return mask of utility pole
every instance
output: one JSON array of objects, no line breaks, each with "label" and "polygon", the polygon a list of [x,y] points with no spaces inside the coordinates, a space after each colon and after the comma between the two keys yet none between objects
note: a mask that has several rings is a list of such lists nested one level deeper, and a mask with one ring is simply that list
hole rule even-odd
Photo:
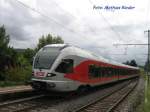
[{"label": "utility pole", "polygon": [[148,32],[148,51],[147,64],[147,68],[146,66],[147,70],[148,82],[149,82],[150,77],[150,72],[149,74],[150,70],[149,72],[150,59],[150,30],[148,30],[144,32]]},{"label": "utility pole", "polygon": [[147,60],[149,65],[150,59],[150,30],[148,30],[144,32],[148,32],[148,59]]},{"label": "utility pole", "polygon": [[147,72],[148,79],[148,83],[150,79],[150,66],[149,68],[150,62],[150,30],[149,29],[143,32],[147,32],[148,34],[148,43],[146,44],[147,43],[140,44],[136,43],[138,44],[127,44],[129,43],[125,44],[112,44],[115,46],[122,46],[120,45],[127,46],[138,45],[142,46],[140,45],[147,45],[148,47],[147,61],[146,65],[147,64],[146,69],[147,69],[146,73]]}]

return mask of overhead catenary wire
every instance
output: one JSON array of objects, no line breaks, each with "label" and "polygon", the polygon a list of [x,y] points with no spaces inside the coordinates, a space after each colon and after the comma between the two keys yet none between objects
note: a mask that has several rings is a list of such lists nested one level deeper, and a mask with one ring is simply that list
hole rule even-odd
[{"label": "overhead catenary wire", "polygon": [[[112,25],[106,18],[102,13],[100,13],[102,18],[103,18],[104,21],[108,24],[110,29],[113,31],[120,41],[123,41],[122,38],[123,40],[122,36]],[[95,5],[92,0],[88,0],[91,5],[92,3],[93,7]],[[133,40],[140,41],[136,39],[135,39]],[[129,36],[131,37],[130,34]]]},{"label": "overhead catenary wire", "polygon": [[[121,39],[120,34],[117,32],[116,31],[112,26],[108,20],[104,17],[102,13],[100,13],[103,18],[108,24],[109,25],[111,30],[115,32],[114,33],[120,38],[118,39]],[[94,3],[90,0],[89,0],[90,4],[94,5]],[[127,48],[125,48],[125,55],[127,52]],[[145,44],[136,44],[137,45],[147,45]],[[130,44],[128,44],[128,45],[132,45]],[[118,45],[120,45],[119,43]],[[115,45],[115,44],[114,43],[114,45]],[[117,44],[116,45],[117,47]],[[127,45],[127,44],[126,44],[126,45]],[[134,45],[135,45],[135,44],[134,44]]]},{"label": "overhead catenary wire", "polygon": [[[55,5],[65,12],[69,14],[67,15],[69,15],[74,18],[78,20],[79,19],[68,11],[64,9],[57,3],[53,0],[51,0]],[[88,26],[90,29],[94,29],[91,27],[91,24],[90,26],[88,22]],[[92,30],[90,31],[95,33],[95,30]],[[87,25],[87,24],[86,23],[86,25]]]},{"label": "overhead catenary wire", "polygon": [[[117,32],[116,31],[112,26],[108,20],[106,19],[102,13],[100,13],[102,18],[103,18],[103,19],[109,26],[109,27],[115,34],[118,38],[119,40],[123,40],[122,39],[119,33]],[[95,4],[90,0],[89,1],[89,3],[93,5]]]},{"label": "overhead catenary wire", "polygon": [[150,5],[149,7],[150,1],[148,0],[146,1],[148,1],[147,4],[147,9],[145,19],[145,23],[146,27],[148,27],[149,17],[150,9]]},{"label": "overhead catenary wire", "polygon": [[[56,24],[60,25],[62,27],[65,29],[71,32],[73,32],[76,33],[76,35],[80,35],[75,32],[75,31],[67,27],[66,27],[62,24],[56,20],[40,12],[41,12],[35,9],[36,9],[29,6],[18,0],[14,0],[21,4],[25,7],[37,13],[44,17],[43,17],[48,19],[56,23]],[[81,35],[80,36],[81,36]]]},{"label": "overhead catenary wire", "polygon": [[[65,29],[76,34],[77,35],[84,38],[81,38],[86,41],[87,41],[90,39],[88,38],[84,35],[82,35],[78,33],[77,33],[73,30],[67,27],[60,23],[56,20],[44,14],[38,10],[29,6],[22,2],[18,0],[13,0],[17,2],[26,8],[33,11],[34,12],[38,13],[40,15],[48,20],[52,21],[60,26]],[[70,13],[68,11],[66,12],[70,14],[69,15],[73,16],[71,17],[76,17]],[[56,3],[59,8],[60,6]],[[64,11],[65,11],[65,10],[64,9]]]},{"label": "overhead catenary wire", "polygon": [[[100,13],[103,18],[108,24],[109,25],[111,30],[115,32],[114,33],[118,36],[116,37],[120,37],[118,38],[121,39],[120,36],[121,35],[117,32],[115,30],[111,25],[108,20],[104,17],[102,13]],[[127,48],[125,48],[125,53],[123,54],[110,54],[113,55],[127,55]],[[94,1],[89,0],[90,4],[94,5],[93,2]],[[148,6],[147,16],[148,18],[149,13],[149,8]],[[147,44],[133,44],[136,45],[149,45]],[[134,45],[132,44],[126,44],[127,46],[130,45]],[[148,20],[147,18],[147,22],[144,22],[148,24]],[[116,46],[118,46],[117,43]],[[121,45],[122,45],[122,44],[121,43]]]},{"label": "overhead catenary wire", "polygon": [[[77,19],[76,17],[69,12],[65,10],[59,5],[55,2],[53,1],[54,2],[56,6],[60,8],[66,12],[71,16]],[[96,46],[98,47],[94,46],[94,48],[102,48],[98,46]],[[92,29],[94,28],[91,28],[91,26],[88,28]],[[110,29],[115,30],[113,28]],[[90,31],[93,32],[93,31],[94,30]],[[92,2],[91,1],[91,3],[92,3]],[[94,32],[95,34],[95,31]]]},{"label": "overhead catenary wire", "polygon": [[34,12],[38,13],[40,15],[48,20],[52,21],[63,28],[64,29],[74,33],[79,36],[84,37],[81,39],[85,38],[87,38],[83,40],[87,40],[88,38],[78,33],[77,33],[73,30],[67,27],[59,22],[55,19],[48,16],[44,14],[38,10],[29,6],[18,0],[13,0],[15,1],[22,5],[23,6],[33,11]]},{"label": "overhead catenary wire", "polygon": [[[114,33],[118,38],[118,39],[122,41],[122,38],[118,32],[114,29],[110,23],[104,16],[102,13],[100,13],[102,18],[103,18],[103,19],[108,25],[111,31],[112,30]],[[90,0],[89,1],[89,3],[93,5],[95,4]],[[125,49],[125,52],[127,52],[127,49]],[[99,48],[98,46],[97,48]],[[95,48],[96,48],[96,47],[95,46]],[[119,53],[119,55],[120,55],[120,54]]]}]

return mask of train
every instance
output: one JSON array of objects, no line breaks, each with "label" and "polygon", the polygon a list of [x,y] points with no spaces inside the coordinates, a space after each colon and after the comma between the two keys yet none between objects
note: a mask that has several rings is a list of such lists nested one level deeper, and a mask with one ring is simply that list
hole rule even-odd
[{"label": "train", "polygon": [[119,81],[120,80],[128,79],[136,77],[138,77],[140,72],[139,68],[127,65],[110,60],[106,59],[99,55],[96,55],[93,53],[84,49],[68,44],[51,44],[45,46],[38,51],[35,56],[33,60],[32,76],[31,81],[31,85],[34,89],[39,90],[47,90],[63,92],[81,90],[87,88],[106,84]]}]

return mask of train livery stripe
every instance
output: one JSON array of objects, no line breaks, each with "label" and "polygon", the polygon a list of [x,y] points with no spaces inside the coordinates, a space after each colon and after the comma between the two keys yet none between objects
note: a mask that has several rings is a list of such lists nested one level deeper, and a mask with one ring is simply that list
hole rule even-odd
[{"label": "train livery stripe", "polygon": [[73,73],[65,74],[65,76],[63,77],[68,78],[72,80],[77,81],[78,81],[82,83],[91,83],[89,84],[101,83],[117,79],[127,78],[130,76],[117,76],[119,75],[115,76],[109,77],[93,78],[91,78],[93,79],[89,78],[88,70],[89,72],[88,67],[88,65],[92,64],[102,67],[106,67],[119,68],[117,69],[121,68],[128,69],[130,68],[119,66],[118,66],[106,63],[98,61],[88,60],[81,62],[80,64],[74,67],[74,71]]}]

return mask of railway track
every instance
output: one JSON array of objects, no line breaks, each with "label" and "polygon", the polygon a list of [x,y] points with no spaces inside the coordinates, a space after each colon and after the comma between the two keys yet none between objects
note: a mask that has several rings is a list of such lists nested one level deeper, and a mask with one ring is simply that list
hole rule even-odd
[{"label": "railway track", "polygon": [[40,104],[37,104],[36,100],[38,100],[46,96],[43,94],[40,95],[32,96],[31,97],[23,98],[11,101],[7,101],[2,103],[0,103],[0,112],[18,112],[23,111],[28,109],[33,108],[38,105]]},{"label": "railway track", "polygon": [[125,86],[124,87],[112,92],[112,93],[105,95],[99,99],[98,99],[83,106],[72,111],[69,112],[114,112],[116,108],[119,104],[120,103],[133,91],[136,86],[138,82],[137,80],[135,81],[134,82],[132,81],[131,80],[130,84],[128,84]]},{"label": "railway track", "polygon": [[[57,112],[93,112],[112,112],[117,105],[124,99],[122,98],[121,98],[119,94],[123,94],[127,92],[124,91],[128,91],[134,84],[132,79],[131,81],[124,82],[124,84],[120,84],[123,86],[119,86],[118,84],[119,91],[118,89],[115,90],[114,91],[112,87],[112,93],[108,95],[108,94],[102,97],[98,100],[83,106],[80,108],[72,110],[73,109],[69,110],[67,109],[70,108],[66,106],[70,103],[72,102],[75,107],[76,105],[77,104],[74,105],[73,103],[77,99],[81,99],[82,101],[82,97],[87,95],[88,98],[88,93],[85,93],[85,95],[78,95],[70,94],[70,97],[67,93],[67,97],[63,97],[53,96],[53,95],[49,97],[44,94],[42,94],[30,97],[20,99],[11,101],[3,102],[5,103],[0,103],[0,112],[33,112],[31,111],[35,112],[40,111],[38,112],[43,112],[43,110],[53,110],[53,109],[57,110]],[[118,100],[112,100],[114,97],[114,99],[118,97],[119,96],[120,101]],[[92,96],[93,92],[90,92],[89,95],[91,94]],[[61,110],[58,109],[58,107],[61,107]],[[60,105],[64,105],[64,107],[62,106]],[[46,112],[50,112],[52,111],[48,111]],[[130,93],[129,91],[128,95]],[[109,102],[112,101],[111,103]],[[130,85],[129,83],[130,82]],[[125,96],[124,97],[125,99]],[[97,110],[99,111],[96,111]]]},{"label": "railway track", "polygon": [[[40,108],[40,107],[44,108],[48,108],[47,107],[56,105],[61,102],[65,101],[71,97],[66,96],[68,97],[65,97],[64,95],[64,97],[57,94],[52,94],[48,95],[44,94],[39,94],[41,95],[35,95],[31,97],[23,98],[15,100],[3,102],[4,103],[0,103],[0,112],[26,112],[32,110],[34,110],[36,108]],[[71,94],[70,94],[71,96],[73,95]]]},{"label": "railway track", "polygon": [[[80,95],[72,96],[72,98],[68,97],[70,98],[64,99],[64,100],[59,102],[59,103],[51,105],[49,105],[45,108],[44,108],[41,106],[40,108],[36,108],[29,111],[30,112],[76,112],[76,108],[77,109],[82,106],[86,104],[88,103],[86,102],[92,102],[98,98],[100,98],[101,97],[102,99],[102,96],[107,94],[107,95],[113,92],[115,92],[128,85],[130,84],[128,83],[134,80],[132,79],[133,80],[129,81],[122,82],[118,84],[112,85],[107,86],[109,87],[103,88],[99,88],[98,90],[98,87],[95,91],[95,88],[93,91],[85,92],[85,94]],[[93,112],[93,111],[94,110],[90,111]]]}]

